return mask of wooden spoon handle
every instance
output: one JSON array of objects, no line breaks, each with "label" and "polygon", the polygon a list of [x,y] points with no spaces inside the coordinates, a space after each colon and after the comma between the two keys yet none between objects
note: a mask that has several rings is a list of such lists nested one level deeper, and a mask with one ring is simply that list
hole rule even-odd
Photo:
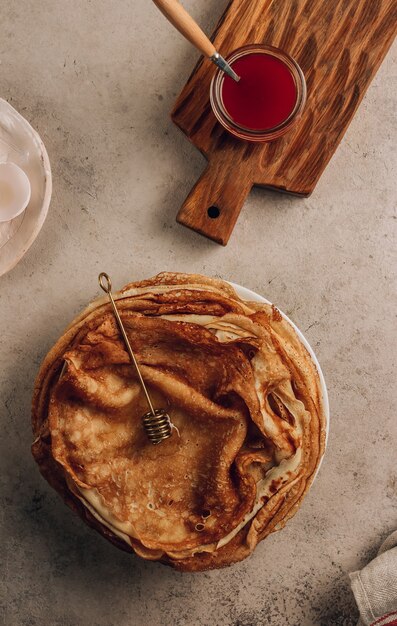
[{"label": "wooden spoon handle", "polygon": [[153,0],[156,5],[164,15],[178,31],[207,57],[211,57],[216,51],[215,47],[209,39],[194,20],[184,8],[177,0]]},{"label": "wooden spoon handle", "polygon": [[237,173],[230,164],[215,161],[209,164],[191,191],[178,213],[177,218],[178,222],[223,245],[227,244],[242,207],[253,185],[250,170],[245,171],[241,167]]}]

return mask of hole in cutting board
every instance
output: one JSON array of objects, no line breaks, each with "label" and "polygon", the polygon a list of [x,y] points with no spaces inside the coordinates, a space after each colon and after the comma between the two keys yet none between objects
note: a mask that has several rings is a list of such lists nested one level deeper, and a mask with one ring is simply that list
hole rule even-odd
[{"label": "hole in cutting board", "polygon": [[212,219],[215,219],[219,217],[220,213],[220,209],[219,208],[215,206],[212,206],[208,208],[207,212],[208,216]]}]

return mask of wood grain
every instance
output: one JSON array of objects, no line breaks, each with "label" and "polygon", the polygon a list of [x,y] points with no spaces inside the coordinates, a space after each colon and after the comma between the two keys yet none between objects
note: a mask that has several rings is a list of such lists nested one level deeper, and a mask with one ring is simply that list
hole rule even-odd
[{"label": "wood grain", "polygon": [[[207,169],[194,187],[178,213],[177,221],[226,246],[245,199],[254,184],[305,196],[311,193],[345,132],[368,86],[395,37],[397,21],[397,0],[232,0],[221,18],[213,35],[214,46],[225,56],[240,46],[250,43],[263,43],[281,48],[297,60],[305,74],[308,90],[308,100],[301,120],[287,135],[267,144],[255,144],[241,141],[229,135],[215,119],[209,101],[209,86],[215,70],[210,63],[201,58],[176,102],[171,115],[174,122],[206,157],[209,162]],[[219,210],[219,218],[209,217],[208,210],[214,204]]]}]

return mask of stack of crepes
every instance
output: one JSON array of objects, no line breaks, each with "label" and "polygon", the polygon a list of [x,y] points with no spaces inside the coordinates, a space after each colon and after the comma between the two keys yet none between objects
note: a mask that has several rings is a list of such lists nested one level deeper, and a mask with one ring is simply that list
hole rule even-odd
[{"label": "stack of crepes", "polygon": [[295,513],[311,483],[324,450],[326,425],[319,376],[311,357],[290,324],[271,305],[242,301],[228,283],[196,275],[163,273],[151,279],[128,285],[114,296],[132,346],[156,407],[166,408],[176,429],[171,437],[157,446],[149,443],[140,418],[148,409],[107,299],[98,299],[74,320],[44,360],[36,382],[33,403],[34,456],[45,478],[86,522],[119,547],[150,560],[159,560],[183,571],[196,571],[225,566],[245,558],[265,536],[281,527]]}]

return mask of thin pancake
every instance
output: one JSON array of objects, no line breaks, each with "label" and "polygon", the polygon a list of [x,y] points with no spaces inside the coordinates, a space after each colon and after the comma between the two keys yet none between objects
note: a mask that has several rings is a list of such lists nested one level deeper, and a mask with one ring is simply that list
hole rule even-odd
[{"label": "thin pancake", "polygon": [[192,571],[227,565],[248,556],[258,541],[283,524],[296,511],[311,481],[324,449],[325,425],[318,371],[291,326],[270,306],[242,301],[227,283],[194,275],[162,274],[152,279],[128,285],[116,295],[119,311],[156,405],[167,408],[178,431],[158,447],[149,445],[140,419],[147,407],[107,301],[102,298],[92,304],[71,324],[45,359],[37,378],[33,403],[34,455],[44,475],[75,509],[106,537],[145,558],[166,562],[181,570]]}]

